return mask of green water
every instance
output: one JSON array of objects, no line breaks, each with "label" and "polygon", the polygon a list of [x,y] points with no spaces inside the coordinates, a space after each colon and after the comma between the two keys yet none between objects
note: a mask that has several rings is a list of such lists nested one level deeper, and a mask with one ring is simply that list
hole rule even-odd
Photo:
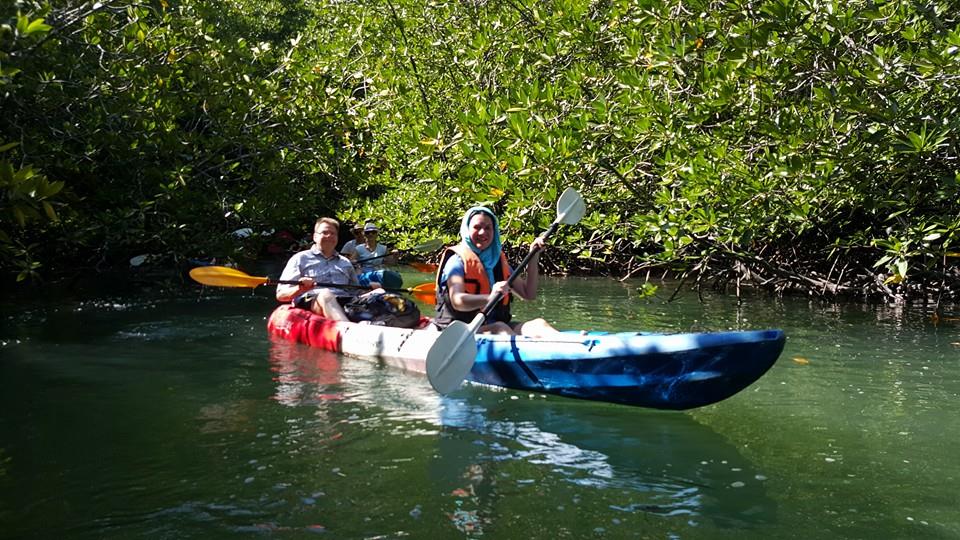
[{"label": "green water", "polygon": [[522,318],[540,314],[562,327],[613,330],[691,331],[780,327],[788,333],[787,347],[775,367],[749,389],[719,404],[681,413],[639,409],[470,386],[443,398],[433,393],[424,377],[267,338],[264,319],[274,304],[267,292],[207,291],[202,295],[111,298],[52,306],[5,307],[0,334],[0,538],[687,538],[960,538],[960,398],[960,321],[943,320],[934,326],[926,310],[748,297],[739,307],[732,297],[684,293],[668,305],[669,287],[651,301],[636,298],[635,286],[602,279],[547,280],[538,300],[517,308]]}]

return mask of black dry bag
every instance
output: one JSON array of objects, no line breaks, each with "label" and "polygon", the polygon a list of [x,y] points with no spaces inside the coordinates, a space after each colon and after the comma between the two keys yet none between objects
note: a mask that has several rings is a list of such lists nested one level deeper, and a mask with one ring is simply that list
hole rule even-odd
[{"label": "black dry bag", "polygon": [[405,328],[414,328],[419,324],[420,316],[419,310],[415,303],[399,294],[391,293],[367,294],[356,298],[343,307],[350,321],[357,322],[368,321],[369,324]]}]

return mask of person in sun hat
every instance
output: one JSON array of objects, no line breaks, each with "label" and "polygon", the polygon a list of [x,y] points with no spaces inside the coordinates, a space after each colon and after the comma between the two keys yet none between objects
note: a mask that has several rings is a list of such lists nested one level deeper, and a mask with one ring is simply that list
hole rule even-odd
[{"label": "person in sun hat", "polygon": [[351,233],[353,234],[353,238],[344,244],[344,245],[340,250],[340,254],[348,258],[353,257],[357,244],[362,244],[365,240],[363,229],[363,225],[356,223],[351,229]]},{"label": "person in sun hat", "polygon": [[364,242],[357,245],[351,258],[359,265],[359,280],[362,285],[369,283],[378,283],[387,288],[400,288],[403,284],[402,276],[398,272],[384,268],[385,264],[394,263],[394,256],[387,245],[379,243],[379,229],[375,222],[369,221],[363,225]]},{"label": "person in sun hat", "polygon": [[511,299],[515,295],[526,300],[536,299],[539,280],[538,261],[540,252],[545,246],[542,238],[538,237],[530,244],[530,251],[537,250],[532,256],[525,277],[519,277],[509,287],[506,282],[512,271],[502,250],[497,216],[487,207],[479,206],[470,209],[464,214],[460,228],[460,243],[445,250],[436,276],[437,300],[437,314],[435,323],[441,330],[457,319],[468,324],[499,291],[504,296],[486,320],[486,325],[479,327],[479,332],[541,336],[559,332],[542,318],[523,322],[513,321],[510,309]]},{"label": "person in sun hat", "polygon": [[362,231],[364,241],[357,244],[352,258],[359,264],[361,272],[383,269],[389,251],[389,247],[379,242],[379,229],[374,222],[369,221],[364,224]]}]

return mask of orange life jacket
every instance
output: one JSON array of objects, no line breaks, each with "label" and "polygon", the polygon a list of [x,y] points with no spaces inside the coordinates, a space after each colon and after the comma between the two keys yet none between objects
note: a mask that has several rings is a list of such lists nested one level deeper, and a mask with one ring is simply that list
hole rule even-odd
[{"label": "orange life jacket", "polygon": [[[442,328],[454,320],[460,320],[469,324],[480,310],[466,311],[460,311],[454,308],[449,299],[449,292],[444,283],[440,282],[444,267],[451,255],[456,254],[464,261],[464,278],[465,292],[472,294],[489,294],[492,286],[490,282],[486,271],[479,257],[464,242],[454,246],[448,247],[442,257],[435,280],[437,293],[436,308],[438,312],[434,322]],[[509,323],[511,318],[510,309],[510,294],[504,296],[502,300],[494,309],[488,318],[489,322],[497,321]],[[500,259],[500,265],[494,268],[494,279],[498,281],[509,279],[510,269],[505,255],[501,252]]]}]

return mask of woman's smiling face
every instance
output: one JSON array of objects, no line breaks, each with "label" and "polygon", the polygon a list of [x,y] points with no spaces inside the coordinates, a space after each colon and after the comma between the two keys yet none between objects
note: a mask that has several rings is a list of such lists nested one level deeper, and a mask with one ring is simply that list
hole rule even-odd
[{"label": "woman's smiling face", "polygon": [[482,212],[478,212],[471,217],[468,223],[469,238],[475,247],[480,250],[484,250],[490,245],[494,238],[493,222],[491,218],[488,214]]}]

